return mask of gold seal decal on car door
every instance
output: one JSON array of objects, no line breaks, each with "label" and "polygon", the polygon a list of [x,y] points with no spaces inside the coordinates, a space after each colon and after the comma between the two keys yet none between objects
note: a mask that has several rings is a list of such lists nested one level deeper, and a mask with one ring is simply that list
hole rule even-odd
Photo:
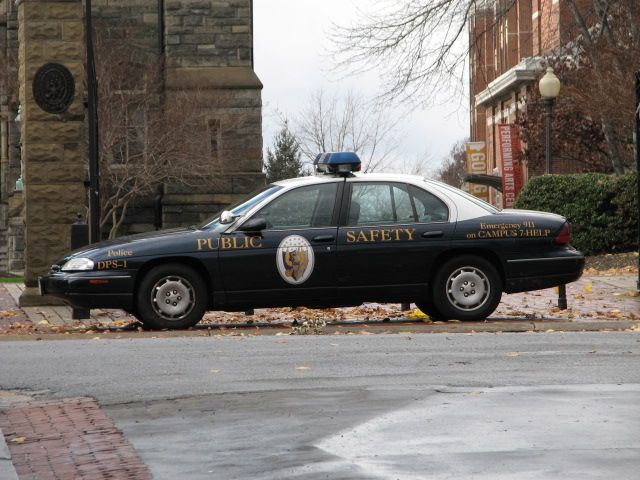
[{"label": "gold seal decal on car door", "polygon": [[288,283],[295,285],[304,283],[311,275],[314,268],[315,257],[312,247],[306,238],[296,235],[292,235],[284,238],[280,243],[276,251],[276,264],[281,277]]}]

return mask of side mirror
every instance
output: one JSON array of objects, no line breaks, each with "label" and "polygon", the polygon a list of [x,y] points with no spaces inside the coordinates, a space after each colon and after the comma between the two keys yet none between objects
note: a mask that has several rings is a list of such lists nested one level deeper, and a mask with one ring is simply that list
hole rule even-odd
[{"label": "side mirror", "polygon": [[220,223],[224,225],[226,225],[234,222],[238,217],[233,214],[232,212],[226,210],[221,213],[220,218]]},{"label": "side mirror", "polygon": [[260,232],[267,228],[267,221],[263,218],[253,218],[244,223],[239,229],[240,231],[247,232]]}]

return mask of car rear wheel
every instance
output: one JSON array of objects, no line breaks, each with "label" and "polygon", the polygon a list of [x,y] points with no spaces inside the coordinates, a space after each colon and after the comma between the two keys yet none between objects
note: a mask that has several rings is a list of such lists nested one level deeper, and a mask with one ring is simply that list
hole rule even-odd
[{"label": "car rear wheel", "polygon": [[473,255],[465,255],[447,261],[435,276],[433,287],[433,302],[436,309],[446,317],[462,320],[484,320],[496,309],[500,301],[502,293],[502,282],[500,276],[492,263],[481,257]]},{"label": "car rear wheel", "polygon": [[443,321],[449,319],[438,310],[432,302],[426,301],[422,301],[420,302],[416,302],[416,306],[432,320],[437,321]]},{"label": "car rear wheel", "polygon": [[198,273],[190,267],[179,264],[168,264],[152,268],[143,278],[137,293],[137,309],[139,316],[146,327],[157,329],[180,329],[194,326],[201,320],[208,304],[206,284]]}]

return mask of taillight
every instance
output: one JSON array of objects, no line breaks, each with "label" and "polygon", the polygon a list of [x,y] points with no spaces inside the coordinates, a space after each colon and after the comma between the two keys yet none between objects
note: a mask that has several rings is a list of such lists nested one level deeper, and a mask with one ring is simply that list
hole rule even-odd
[{"label": "taillight", "polygon": [[568,222],[565,222],[563,226],[559,232],[555,237],[554,239],[554,243],[558,245],[567,245],[570,241],[570,226]]}]

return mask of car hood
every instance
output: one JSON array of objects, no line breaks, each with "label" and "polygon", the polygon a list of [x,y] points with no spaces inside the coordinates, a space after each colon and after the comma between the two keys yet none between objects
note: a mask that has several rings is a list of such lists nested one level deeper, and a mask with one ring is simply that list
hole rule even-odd
[{"label": "car hood", "polygon": [[199,236],[211,236],[212,232],[199,230],[194,227],[163,230],[120,237],[116,239],[99,242],[73,251],[58,263],[62,264],[71,258],[86,257],[94,259],[109,256],[107,252],[117,250],[129,252],[131,257],[146,255],[152,253],[158,253],[164,250],[167,246],[171,246],[171,252],[176,253],[194,251],[195,239]]}]

